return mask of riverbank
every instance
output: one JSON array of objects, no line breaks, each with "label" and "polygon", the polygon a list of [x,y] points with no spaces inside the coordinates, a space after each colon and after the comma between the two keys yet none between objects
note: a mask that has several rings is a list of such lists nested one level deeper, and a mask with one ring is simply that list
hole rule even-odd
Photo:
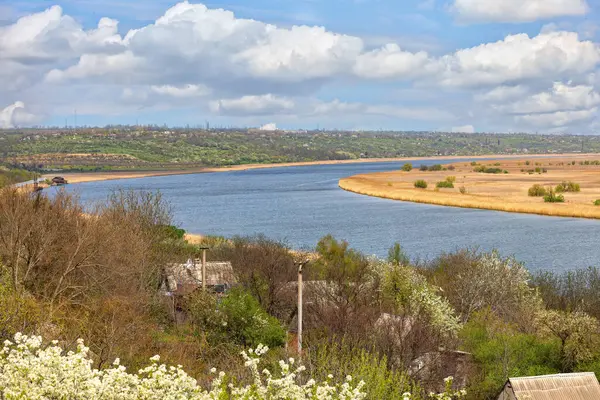
[{"label": "riverbank", "polygon": [[[470,156],[448,156],[426,157],[378,158],[348,160],[332,160],[301,162],[269,164],[254,164],[240,165],[225,167],[207,167],[165,171],[125,171],[103,172],[52,174],[46,174],[43,178],[51,178],[57,175],[63,176],[72,184],[79,183],[111,180],[140,178],[162,176],[220,172],[242,171],[254,169],[307,166],[361,163],[388,162],[401,162],[409,160],[419,161],[420,160],[438,160],[441,162],[449,160],[461,160],[465,159],[474,160],[496,158],[514,159],[515,158],[523,158],[523,155],[493,155]],[[571,157],[600,156],[595,154],[582,154],[574,156],[569,154],[557,155],[550,156],[546,154],[534,154],[526,156],[531,158],[548,157],[562,157],[567,158]]]},{"label": "riverbank", "polygon": [[[454,170],[420,172],[417,167],[409,172],[397,171],[357,175],[339,180],[339,185],[342,189],[360,194],[389,199],[446,206],[554,216],[600,219],[600,207],[593,204],[600,196],[600,165],[581,165],[580,162],[600,160],[600,155],[579,155],[573,156],[538,158],[530,157],[492,162],[488,161],[478,164],[487,168],[498,168],[508,173],[493,174],[474,172],[475,167],[469,163],[455,163],[444,166],[447,168],[451,165]],[[577,193],[564,193],[565,203],[545,203],[542,197],[528,197],[528,189],[536,184],[546,187],[554,187],[564,181],[572,181],[580,184],[582,190]],[[444,180],[449,176],[455,176],[454,188],[436,189],[436,183]],[[413,184],[417,180],[426,180],[428,189],[416,189]]]}]

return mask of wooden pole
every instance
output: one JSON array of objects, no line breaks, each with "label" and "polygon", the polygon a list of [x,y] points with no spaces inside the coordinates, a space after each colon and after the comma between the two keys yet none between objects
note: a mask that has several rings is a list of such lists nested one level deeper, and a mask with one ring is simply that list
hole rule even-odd
[{"label": "wooden pole", "polygon": [[302,270],[304,263],[300,263],[298,270],[298,323],[297,344],[298,352],[301,356],[302,350],[302,332],[303,326],[302,328],[303,316],[303,279]]},{"label": "wooden pole", "polygon": [[202,287],[203,291],[206,291],[206,249],[203,249],[202,252]]}]

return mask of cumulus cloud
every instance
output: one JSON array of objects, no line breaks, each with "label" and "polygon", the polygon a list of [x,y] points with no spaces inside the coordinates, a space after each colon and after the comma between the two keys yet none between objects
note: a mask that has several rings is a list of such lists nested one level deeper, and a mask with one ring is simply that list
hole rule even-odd
[{"label": "cumulus cloud", "polygon": [[598,116],[598,108],[593,108],[588,110],[568,111],[560,111],[552,113],[535,114],[518,116],[514,119],[519,122],[523,122],[534,127],[549,128],[558,128],[567,126],[575,123],[586,122]]},{"label": "cumulus cloud", "polygon": [[[547,123],[553,127],[557,121],[581,121],[581,113],[568,116],[558,114],[554,120],[524,118],[531,115],[580,112],[594,109],[600,80],[595,74],[600,64],[599,44],[581,39],[576,33],[559,30],[559,25],[546,28],[535,37],[522,34],[510,35],[499,41],[462,49],[440,56],[421,51],[410,51],[396,43],[368,45],[361,38],[330,31],[323,27],[298,26],[284,27],[238,17],[230,11],[182,2],[168,9],[154,23],[119,33],[117,20],[102,17],[93,29],[85,29],[76,19],[64,14],[58,6],[21,18],[12,24],[0,27],[0,102],[7,104],[17,99],[24,100],[38,112],[50,115],[70,112],[74,106],[91,114],[113,115],[131,113],[141,109],[166,110],[179,107],[194,108],[203,113],[246,121],[255,116],[284,116],[300,121],[299,116],[334,118],[339,115],[370,116],[370,119],[436,121],[468,121],[482,129],[482,114],[487,119],[507,115],[517,124],[529,125]],[[330,84],[351,82],[360,88],[382,80],[391,85],[399,82],[414,93],[427,91],[427,106],[410,95],[412,104],[388,99],[379,104],[338,100],[324,101],[318,99]],[[493,12],[505,10],[503,2],[482,2]],[[567,0],[545,0],[544,5],[555,10]],[[473,5],[476,1],[456,0],[455,7]],[[516,104],[529,111],[514,117]],[[555,83],[569,80],[577,83],[551,87]],[[457,106],[457,99],[475,102]],[[529,0],[521,0],[519,4],[542,3]]]},{"label": "cumulus cloud", "polygon": [[426,52],[411,53],[403,50],[396,44],[388,44],[383,47],[363,54],[358,57],[354,69],[354,73],[358,76],[365,78],[402,78],[413,77],[423,73],[423,69],[430,60]]},{"label": "cumulus cloud", "polygon": [[590,10],[585,0],[499,0],[495,1],[485,0],[454,0],[451,9],[459,21],[468,22],[528,22],[556,17],[567,16],[579,16],[584,15]]},{"label": "cumulus cloud", "polygon": [[452,54],[444,56],[436,61],[437,65],[435,69],[439,71],[441,84],[445,86],[473,87],[482,86],[492,86],[538,79],[558,79],[562,77],[590,72],[596,68],[600,62],[600,47],[591,41],[581,41],[575,32],[548,32],[531,38],[526,34],[511,35],[498,42],[483,44],[472,48],[460,50]]},{"label": "cumulus cloud", "polygon": [[267,123],[269,124],[262,125],[259,129],[259,130],[264,131],[275,131],[278,129],[276,124],[274,123]]},{"label": "cumulus cloud", "polygon": [[516,114],[528,114],[553,113],[563,111],[591,110],[600,105],[600,94],[594,90],[593,86],[579,85],[575,86],[559,82],[555,82],[553,86],[549,91],[541,92],[514,102],[498,107],[499,111]]},{"label": "cumulus cloud", "polygon": [[0,111],[0,128],[4,129],[11,128],[18,126],[22,124],[28,124],[34,121],[35,117],[31,114],[25,111],[25,105],[22,101],[18,101],[8,106]]},{"label": "cumulus cloud", "polygon": [[292,100],[275,96],[270,94],[259,96],[244,96],[240,98],[232,99],[224,99],[210,102],[210,107],[213,112],[224,115],[272,115],[289,113],[294,109],[295,104]]}]

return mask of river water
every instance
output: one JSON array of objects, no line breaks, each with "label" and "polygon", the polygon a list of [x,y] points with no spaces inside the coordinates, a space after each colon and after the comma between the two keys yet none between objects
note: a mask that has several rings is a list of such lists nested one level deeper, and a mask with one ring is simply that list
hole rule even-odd
[{"label": "river water", "polygon": [[[478,247],[483,250],[497,249],[504,255],[514,255],[533,271],[542,269],[560,271],[591,266],[600,266],[600,221],[569,218],[563,218],[456,208],[410,203],[369,197],[344,191],[338,188],[338,179],[356,174],[399,169],[403,163],[386,162],[274,168],[232,172],[180,175],[84,183],[67,186],[68,190],[75,192],[86,202],[102,201],[114,190],[120,188],[161,192],[173,207],[175,223],[190,232],[225,236],[263,234],[271,238],[283,240],[295,248],[312,249],[320,238],[329,233],[340,239],[347,240],[351,246],[365,253],[385,257],[388,249],[398,241],[412,259],[431,259],[440,253],[467,247]],[[414,161],[415,167],[421,164],[430,165],[440,161]]]}]

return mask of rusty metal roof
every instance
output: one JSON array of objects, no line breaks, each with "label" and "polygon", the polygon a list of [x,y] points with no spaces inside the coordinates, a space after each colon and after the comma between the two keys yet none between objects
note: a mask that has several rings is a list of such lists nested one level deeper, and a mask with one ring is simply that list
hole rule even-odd
[{"label": "rusty metal roof", "polygon": [[506,385],[513,391],[517,400],[600,400],[600,385],[594,373],[585,373],[577,373],[515,378],[510,378]]}]

